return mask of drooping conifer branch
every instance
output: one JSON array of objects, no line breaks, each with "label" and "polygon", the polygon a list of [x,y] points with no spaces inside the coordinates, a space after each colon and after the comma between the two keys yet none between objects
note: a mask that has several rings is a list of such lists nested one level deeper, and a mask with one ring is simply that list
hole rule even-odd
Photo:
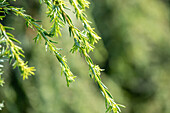
[{"label": "drooping conifer branch", "polygon": [[[40,0],[40,3],[42,3],[46,4],[47,8],[47,15],[50,19],[50,21],[52,24],[50,31],[48,31],[42,27],[43,26],[37,23],[40,22],[34,19],[29,15],[25,14],[25,10],[12,6],[5,0],[3,0],[0,4],[0,8],[2,13],[4,13],[4,16],[0,16],[1,21],[6,15],[10,13],[14,13],[16,16],[20,16],[24,18],[26,22],[27,27],[31,28],[37,32],[37,36],[34,38],[35,42],[40,41],[42,38],[45,42],[45,44],[46,50],[50,50],[56,57],[61,65],[62,71],[65,75],[68,87],[72,81],[73,82],[75,77],[67,64],[66,58],[61,55],[59,51],[59,50],[61,50],[54,45],[58,43],[51,38],[56,37],[63,35],[61,33],[61,28],[67,24],[68,26],[68,31],[73,38],[74,40],[74,44],[70,51],[73,53],[79,51],[84,57],[89,67],[89,74],[91,78],[94,78],[105,99],[106,112],[112,112],[117,113],[121,112],[120,107],[119,109],[120,105],[122,108],[122,105],[116,104],[111,94],[101,80],[100,76],[102,70],[98,65],[94,64],[89,54],[90,51],[94,51],[93,50],[95,46],[93,45],[98,42],[100,38],[91,26],[89,20],[88,22],[87,17],[85,13],[86,8],[89,8],[89,4],[91,3],[86,0],[69,0],[69,2],[74,9],[74,14],[76,15],[77,19],[81,20],[84,29],[82,30],[78,29],[73,23],[71,18],[70,17],[65,11],[69,9],[64,1],[65,0]],[[21,58],[26,56],[23,55],[24,52],[21,47],[17,46],[14,42],[21,43],[17,40],[16,40],[14,36],[5,30],[9,29],[13,29],[13,28],[2,26],[4,25],[0,24],[0,31],[1,37],[0,42],[2,45],[2,41],[5,45],[5,48],[0,50],[0,55],[3,56],[8,57],[11,63],[13,58],[14,62],[12,64],[14,68],[18,66],[20,71],[23,78],[23,79],[27,79],[29,75],[34,75],[35,68],[33,67],[28,67],[27,62],[26,62]],[[1,80],[1,76],[2,70],[0,70],[0,84],[1,86],[4,82],[2,78]],[[5,61],[0,59],[0,63],[1,61]]]}]

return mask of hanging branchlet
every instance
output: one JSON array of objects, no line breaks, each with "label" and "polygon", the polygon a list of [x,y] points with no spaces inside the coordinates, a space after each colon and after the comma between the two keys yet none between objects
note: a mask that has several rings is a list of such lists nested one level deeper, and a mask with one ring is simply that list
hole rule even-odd
[{"label": "hanging branchlet", "polygon": [[69,0],[70,4],[74,7],[75,11],[75,12],[77,19],[80,19],[81,20],[84,27],[84,29],[88,37],[88,41],[92,44],[94,45],[95,42],[96,44],[98,40],[101,39],[94,31],[93,29],[95,29],[91,27],[89,23],[90,21],[89,22],[86,18],[86,14],[84,13],[85,9],[85,8],[89,8],[89,4],[91,3],[86,0]]},{"label": "hanging branchlet", "polygon": [[[101,80],[100,75],[101,75],[101,71],[103,71],[98,65],[94,64],[89,54],[90,51],[93,51],[94,47],[94,44],[98,42],[100,38],[101,39],[90,25],[90,23],[87,19],[87,17],[85,13],[86,8],[89,8],[89,4],[91,3],[86,0],[69,0],[69,2],[74,9],[74,13],[78,19],[82,22],[84,28],[82,31],[77,28],[73,23],[72,20],[65,10],[70,10],[67,6],[64,0],[39,0],[41,4],[42,3],[46,4],[47,8],[47,15],[50,19],[51,25],[50,31],[45,30],[42,26],[37,23],[38,21],[34,19],[29,15],[25,14],[25,10],[21,8],[17,8],[9,5],[9,3],[5,0],[2,2],[0,2],[0,10],[3,9],[3,11],[4,15],[9,13],[13,13],[17,16],[20,16],[24,18],[26,22],[27,27],[31,28],[37,32],[37,36],[33,39],[37,42],[43,39],[45,42],[45,48],[53,53],[56,57],[61,65],[62,73],[64,73],[67,82],[67,86],[69,86],[71,82],[75,81],[75,77],[67,64],[67,62],[66,58],[61,55],[59,51],[60,49],[55,46],[55,44],[59,43],[51,39],[55,36],[56,37],[61,36],[61,28],[67,24],[68,25],[68,29],[70,36],[72,36],[74,40],[74,44],[70,51],[71,52],[73,53],[78,51],[84,56],[87,63],[89,67],[89,73],[90,77],[94,79],[96,82],[99,88],[105,99],[106,112],[110,112],[117,113],[121,112],[120,108],[118,107],[125,107],[123,106],[115,103],[115,102],[111,94]],[[14,42],[19,43],[21,43],[19,41],[15,39],[13,35],[5,31],[9,28],[2,26],[4,25],[0,24],[0,32],[1,40],[4,40],[5,45],[6,45],[5,49],[5,53],[2,49],[0,52],[0,54],[7,56],[11,63],[13,58],[14,62],[13,64],[12,62],[13,67],[19,67],[24,80],[25,79],[29,77],[27,76],[34,75],[35,68],[33,67],[28,67],[27,62],[24,62],[21,57],[24,57],[22,48],[14,44]],[[1,78],[1,73],[0,74],[0,85],[4,84]],[[5,16],[0,16],[1,21]],[[1,69],[0,72],[1,72],[3,71]],[[1,58],[0,61],[1,63]]]},{"label": "hanging branchlet", "polygon": [[89,74],[91,78],[94,78],[98,85],[102,93],[105,98],[106,108],[106,112],[109,112],[114,111],[112,112],[117,113],[121,112],[120,108],[118,107],[122,105],[120,105],[115,103],[112,96],[108,90],[108,89],[102,82],[100,77],[102,69],[97,65],[94,64],[88,53],[94,49],[94,43],[98,43],[97,42],[100,38],[93,30],[89,24],[84,13],[86,7],[88,8],[90,3],[85,0],[70,0],[71,6],[72,4],[75,9],[75,11],[77,18],[81,20],[84,26],[84,30],[82,31],[81,31],[77,28],[76,28],[72,22],[72,21],[69,16],[65,11],[65,3],[60,0],[54,0],[49,3],[50,4],[56,8],[58,13],[57,14],[61,22],[66,23],[69,25],[69,30],[70,36],[73,36],[74,40],[74,44],[71,50],[72,54],[73,53],[78,50],[80,53],[84,55],[86,61],[89,66]]},{"label": "hanging branchlet", "polygon": [[66,78],[68,88],[70,84],[70,83],[75,81],[74,78],[75,80],[76,76],[74,76],[72,72],[71,72],[69,67],[66,62],[67,62],[65,57],[62,57],[60,53],[59,53],[57,48],[51,43],[47,42],[47,44],[50,50],[53,51],[56,56],[56,57],[60,63],[61,65],[62,71],[60,72],[64,73],[64,74]]},{"label": "hanging branchlet", "polygon": [[61,37],[61,32],[60,31],[62,26],[63,28],[64,24],[62,20],[61,19],[61,14],[58,9],[57,10],[56,4],[59,4],[57,2],[53,2],[48,0],[44,0],[44,1],[47,6],[48,12],[47,10],[48,17],[52,18],[50,19],[50,23],[51,21],[53,23],[51,27],[50,33],[51,35],[55,35],[57,38],[59,34]]},{"label": "hanging branchlet", "polygon": [[[27,79],[28,77],[29,76],[34,75],[35,68],[33,67],[28,67],[27,63],[29,62],[24,62],[21,57],[26,57],[23,54],[24,52],[21,47],[20,47],[15,44],[14,43],[14,42],[19,43],[21,43],[16,39],[15,39],[13,35],[8,32],[5,31],[11,29],[12,29],[14,28],[8,27],[4,27],[1,23],[0,26],[0,30],[1,40],[4,40],[5,41],[6,49],[5,51],[2,51],[4,55],[5,53],[7,57],[8,55],[9,62],[12,63],[13,68],[14,68],[18,67],[20,71],[22,76],[23,76],[23,79]],[[14,62],[11,61],[14,60]]]},{"label": "hanging branchlet", "polygon": [[[11,11],[15,14],[15,15],[23,17],[25,19],[27,27],[29,27],[33,29],[37,32],[37,36],[34,38],[35,42],[36,42],[42,39],[43,38],[45,42],[45,46],[47,51],[48,49],[53,52],[56,57],[60,63],[61,65],[62,71],[65,75],[67,83],[68,88],[70,84],[70,83],[76,81],[74,80],[76,76],[74,76],[69,67],[67,64],[66,59],[67,58],[63,57],[62,56],[59,52],[60,48],[58,48],[53,44],[57,44],[57,42],[50,39],[54,36],[53,32],[47,33],[49,32],[47,31],[43,28],[42,27],[42,26],[36,23],[40,21],[38,21],[32,18],[31,16],[24,13],[25,11],[21,8],[16,8],[11,6],[6,9]],[[54,32],[57,32],[56,29]]]}]

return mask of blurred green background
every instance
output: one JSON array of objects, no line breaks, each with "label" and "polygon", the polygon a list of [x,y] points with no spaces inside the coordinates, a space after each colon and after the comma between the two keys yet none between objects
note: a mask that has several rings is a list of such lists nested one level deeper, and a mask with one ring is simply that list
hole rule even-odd
[{"label": "blurred green background", "polygon": [[[96,64],[99,64],[101,68],[105,69],[101,76],[103,81],[109,89],[115,99],[116,102],[124,105],[127,107],[122,109],[122,113],[170,113],[170,30],[170,0],[91,0],[91,8],[87,10],[89,20],[93,22],[92,26],[96,28],[96,31],[102,38],[96,46],[94,52],[90,54]],[[11,32],[16,36],[16,38],[22,42],[22,46],[26,56],[25,60],[28,60],[30,66],[35,66],[37,70],[36,75],[31,77],[27,80],[23,81],[17,69],[13,70],[6,62],[5,72],[3,76],[5,83],[4,87],[0,87],[0,100],[5,100],[5,106],[0,113],[105,113],[105,101],[94,81],[88,75],[88,67],[84,59],[79,53],[71,54],[69,51],[73,44],[73,38],[69,37],[67,25],[62,31],[63,36],[56,39],[59,43],[56,46],[64,49],[60,52],[67,57],[71,70],[77,77],[75,82],[68,88],[66,85],[65,77],[61,75],[60,67],[56,58],[49,52],[45,52],[44,41],[35,44],[33,39],[36,35],[35,32],[25,26],[24,21],[21,17],[14,17],[14,15],[9,15],[3,22],[4,25],[15,27],[17,29]],[[14,6],[22,7],[34,18],[42,21],[42,25],[48,30],[50,26],[49,20],[46,16],[45,11],[46,11],[45,6],[41,6],[38,0],[17,0],[17,2],[11,2]],[[72,18],[75,25],[81,29],[82,26],[80,22],[76,20],[75,15],[68,11]]]}]

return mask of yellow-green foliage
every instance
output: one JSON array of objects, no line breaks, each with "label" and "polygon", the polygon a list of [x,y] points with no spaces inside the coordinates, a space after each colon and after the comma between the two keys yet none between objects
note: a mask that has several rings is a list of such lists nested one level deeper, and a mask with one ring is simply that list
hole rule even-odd
[{"label": "yellow-green foliage", "polygon": [[[23,9],[24,8],[19,8],[12,6],[5,0],[1,0],[0,5],[1,13],[5,14],[0,19],[2,20],[4,19],[6,15],[11,14],[22,17],[25,21],[26,22],[26,26],[29,27],[34,30],[37,34],[38,35],[34,38],[35,42],[39,42],[43,39],[45,41],[45,45],[46,51],[48,50],[55,55],[57,59],[61,65],[61,69],[62,71],[65,75],[67,83],[67,86],[69,86],[71,82],[75,81],[75,77],[68,66],[66,58],[62,56],[60,52],[59,53],[60,48],[57,48],[55,44],[59,43],[53,40],[55,40],[56,39],[51,39],[55,36],[57,37],[62,34],[61,32],[61,28],[67,24],[68,26],[68,31],[73,38],[74,42],[74,44],[70,51],[73,53],[78,51],[84,56],[87,63],[89,67],[89,74],[92,79],[93,77],[97,84],[105,99],[106,107],[106,112],[112,112],[117,113],[121,112],[120,108],[118,107],[122,105],[120,105],[115,103],[111,94],[101,80],[100,76],[102,70],[98,65],[94,64],[89,54],[90,51],[93,51],[94,47],[94,44],[98,42],[101,38],[98,36],[90,25],[85,13],[86,8],[89,8],[89,4],[91,3],[86,0],[69,0],[70,5],[73,7],[75,16],[80,20],[83,25],[83,30],[78,29],[73,23],[71,17],[65,12],[69,10],[70,10],[67,6],[66,2],[63,0],[40,0],[40,4],[45,4],[47,7],[47,15],[50,19],[51,25],[50,30],[46,30],[37,22],[41,22],[34,19],[29,15],[27,15]],[[7,30],[12,29],[14,28],[3,26],[5,25],[0,24],[1,43],[4,44],[5,52],[4,51],[4,56],[8,58],[11,65],[12,62],[13,69],[14,68],[18,67],[20,72],[23,77],[23,79],[27,79],[28,77],[29,76],[34,75],[35,69],[34,67],[28,67],[28,62],[26,62],[22,59],[26,56],[23,55],[24,51],[23,52],[22,48],[15,44],[17,43],[21,44],[12,34],[7,31]],[[3,82],[0,78],[0,82],[2,86]]]}]

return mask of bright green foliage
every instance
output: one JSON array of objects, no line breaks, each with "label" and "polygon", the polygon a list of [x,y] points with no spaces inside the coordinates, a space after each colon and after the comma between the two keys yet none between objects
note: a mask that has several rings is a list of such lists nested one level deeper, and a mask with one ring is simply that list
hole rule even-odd
[{"label": "bright green foliage", "polygon": [[[73,53],[77,51],[78,51],[83,55],[84,55],[86,61],[89,67],[89,74],[91,78],[94,78],[105,99],[106,107],[106,112],[110,112],[113,111],[114,113],[118,113],[121,111],[118,104],[115,103],[112,96],[108,90],[108,89],[102,82],[100,77],[102,69],[97,65],[93,63],[93,62],[88,53],[94,49],[94,44],[98,42],[99,39],[101,39],[94,31],[92,27],[90,26],[89,22],[86,18],[86,14],[84,12],[86,8],[89,8],[89,2],[85,0],[69,0],[69,2],[73,7],[75,11],[74,12],[76,16],[82,23],[84,27],[84,30],[80,30],[73,24],[71,19],[70,17],[66,12],[66,10],[70,10],[67,6],[65,2],[62,0],[40,0],[40,3],[43,3],[47,5],[47,16],[49,17],[52,24],[50,31],[45,30],[42,26],[37,23],[38,21],[34,19],[29,15],[25,14],[25,12],[22,8],[18,8],[11,6],[10,5],[6,0],[2,0],[0,4],[1,12],[5,15],[11,13],[15,14],[16,16],[20,16],[25,19],[27,27],[31,28],[37,32],[37,36],[33,39],[37,42],[43,39],[45,41],[45,45],[46,49],[47,50],[51,51],[56,57],[61,65],[62,71],[65,75],[68,87],[72,81],[73,82],[75,77],[71,71],[70,70],[69,66],[67,65],[66,58],[61,55],[59,51],[59,50],[61,50],[54,45],[58,43],[57,42],[52,40],[52,39],[55,35],[57,38],[59,34],[61,36],[60,28],[66,25],[64,24],[68,24],[68,29],[71,37],[72,35],[74,40],[74,45],[70,51]],[[3,55],[4,56],[7,57],[14,68],[18,67],[23,77],[23,79],[27,79],[29,75],[34,75],[34,71],[35,71],[34,67],[28,67],[27,62],[24,62],[21,57],[25,57],[23,54],[24,52],[21,47],[18,46],[14,43],[19,43],[20,45],[20,41],[16,40],[13,35],[6,31],[14,28],[4,26],[0,23],[0,34],[1,39],[0,43],[5,45],[4,49],[1,50],[1,59]],[[3,84],[3,80],[0,79],[1,86]],[[1,16],[0,18],[1,20],[6,16]]]},{"label": "bright green foliage", "polygon": [[0,26],[0,33],[2,37],[1,41],[2,40],[4,40],[6,46],[5,50],[6,49],[4,54],[9,58],[10,62],[11,63],[14,58],[14,63],[12,64],[13,68],[19,67],[19,69],[21,73],[21,74],[23,77],[23,79],[27,79],[29,77],[27,76],[34,75],[34,72],[32,71],[35,71],[34,67],[28,67],[27,62],[24,62],[21,58],[21,57],[25,57],[22,53],[24,52],[21,47],[18,46],[13,43],[15,42],[20,43],[19,41],[15,39],[13,35],[7,32],[6,33],[6,29],[12,29],[9,27],[4,27],[1,23]]}]

